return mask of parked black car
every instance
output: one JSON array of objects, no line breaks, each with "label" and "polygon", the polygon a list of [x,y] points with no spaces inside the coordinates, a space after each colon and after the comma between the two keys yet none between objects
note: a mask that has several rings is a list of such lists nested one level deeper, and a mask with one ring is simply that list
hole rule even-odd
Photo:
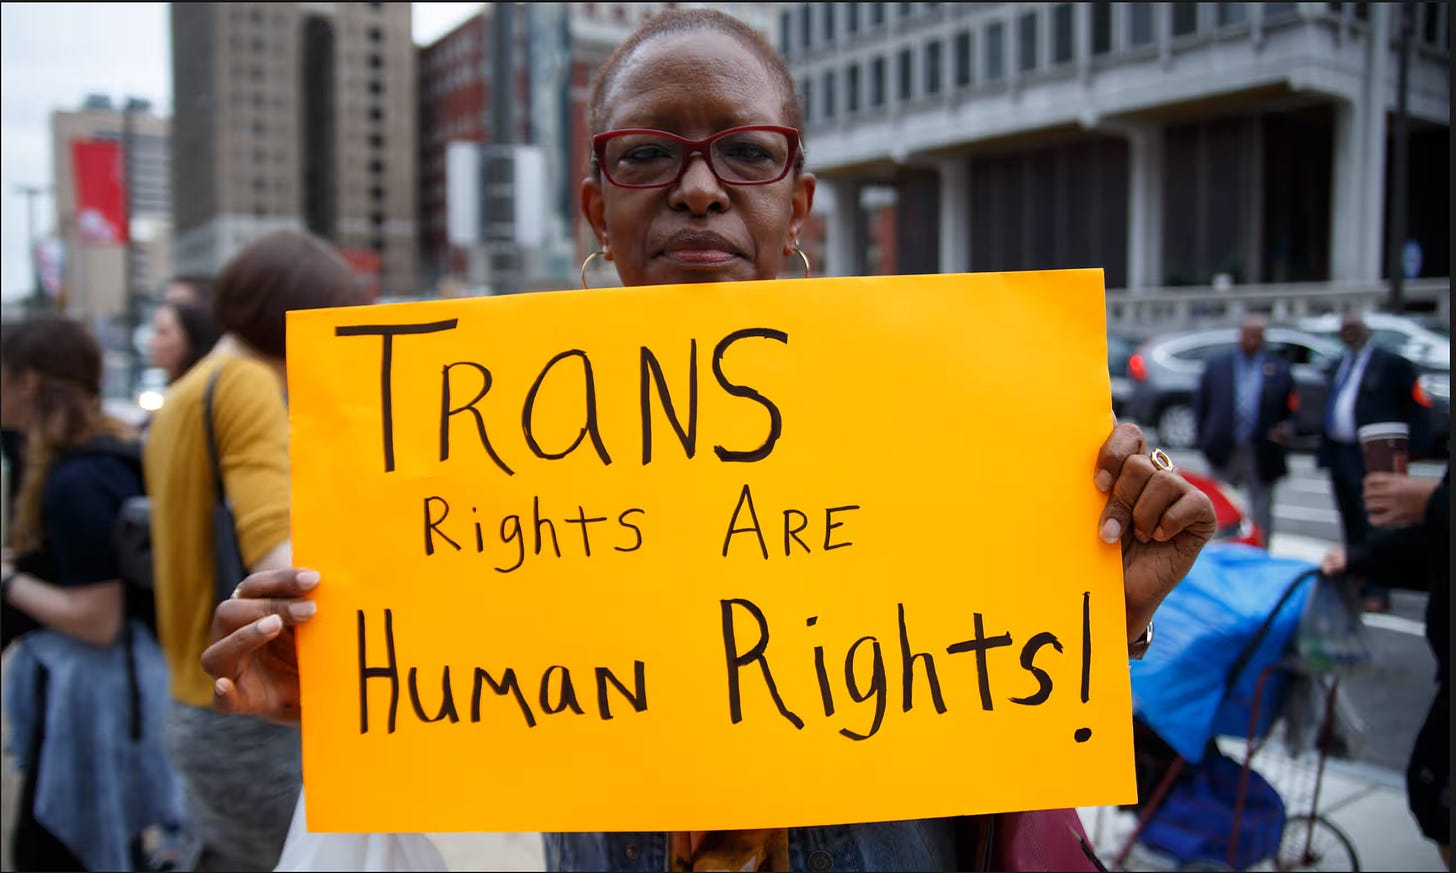
[{"label": "parked black car", "polygon": [[[1138,347],[1129,361],[1128,370],[1134,384],[1128,415],[1150,432],[1154,432],[1163,447],[1183,449],[1195,446],[1197,433],[1192,401],[1206,361],[1237,346],[1237,328],[1225,327],[1164,333],[1152,336]],[[1265,332],[1266,349],[1289,360],[1298,403],[1295,419],[1296,442],[1313,445],[1320,435],[1327,392],[1326,371],[1343,353],[1340,343],[1300,331],[1271,325]]]}]

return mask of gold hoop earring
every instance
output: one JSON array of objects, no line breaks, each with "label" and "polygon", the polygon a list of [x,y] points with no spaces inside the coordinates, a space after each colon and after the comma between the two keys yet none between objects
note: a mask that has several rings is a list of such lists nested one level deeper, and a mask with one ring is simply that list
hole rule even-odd
[{"label": "gold hoop earring", "polygon": [[603,250],[595,250],[590,252],[581,264],[580,273],[580,277],[583,290],[590,290],[587,283],[586,274],[587,269],[593,260],[599,257],[605,258],[605,254]]},{"label": "gold hoop earring", "polygon": [[804,278],[808,279],[813,277],[809,259],[804,251],[797,244],[792,249],[793,253],[797,254],[801,260],[805,270],[805,274]]}]

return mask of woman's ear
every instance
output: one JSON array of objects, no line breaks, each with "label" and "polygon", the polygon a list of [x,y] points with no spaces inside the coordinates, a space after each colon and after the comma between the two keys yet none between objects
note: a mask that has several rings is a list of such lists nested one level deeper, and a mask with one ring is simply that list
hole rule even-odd
[{"label": "woman's ear", "polygon": [[785,254],[790,254],[797,244],[801,229],[812,209],[813,197],[816,185],[816,178],[812,173],[804,172],[794,178],[794,186],[791,203],[791,213],[785,241]]},{"label": "woman's ear", "polygon": [[591,226],[599,246],[604,253],[609,252],[609,241],[604,218],[604,204],[602,188],[599,181],[589,176],[581,181],[579,192],[581,214]]}]

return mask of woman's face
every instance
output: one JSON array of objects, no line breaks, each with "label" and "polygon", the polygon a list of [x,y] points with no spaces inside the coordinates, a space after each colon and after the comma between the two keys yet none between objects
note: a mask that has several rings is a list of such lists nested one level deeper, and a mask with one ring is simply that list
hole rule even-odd
[{"label": "woman's face", "polygon": [[[582,181],[582,210],[627,286],[777,278],[811,207],[815,181],[810,173],[790,174],[772,185],[734,186],[718,181],[702,155],[691,155],[679,181],[664,188],[621,189],[602,177]],[[755,124],[786,125],[781,89],[752,52],[730,37],[710,31],[658,36],[639,47],[625,62],[609,91],[604,94],[606,129],[643,128],[665,131],[698,141],[731,127]]]},{"label": "woman's face", "polygon": [[154,366],[164,369],[173,380],[178,377],[187,354],[187,340],[174,310],[169,306],[162,306],[156,311],[153,321],[153,333],[149,350],[151,362]]}]

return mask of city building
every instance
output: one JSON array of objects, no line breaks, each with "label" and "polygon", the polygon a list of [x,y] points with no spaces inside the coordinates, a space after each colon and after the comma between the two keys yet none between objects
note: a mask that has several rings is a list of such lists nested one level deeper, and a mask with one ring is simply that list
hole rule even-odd
[{"label": "city building", "polygon": [[[710,5],[658,3],[535,3],[491,5],[419,52],[420,116],[420,257],[425,287],[487,288],[496,292],[571,287],[577,283],[579,264],[595,246],[591,231],[578,217],[578,190],[588,164],[587,103],[591,78],[613,50],[642,20],[666,7]],[[772,31],[774,3],[728,3],[713,5],[768,34]],[[509,76],[509,89],[494,86]]]},{"label": "city building", "polygon": [[170,5],[173,62],[175,151],[173,186],[178,271],[212,274],[250,239],[275,228],[301,228],[328,239],[385,295],[412,294],[417,286],[416,201],[416,71],[408,3],[251,3],[179,3]]},{"label": "city building", "polygon": [[774,39],[789,61],[806,106],[805,139],[810,169],[817,174],[830,274],[849,275],[875,269],[865,259],[870,220],[888,199],[895,214],[895,273],[1103,267],[1108,288],[1143,294],[1174,286],[1378,282],[1387,274],[1387,224],[1396,147],[1401,7],[1413,9],[1405,93],[1407,111],[1405,268],[1412,277],[1449,277],[1450,141],[1450,4],[1441,3],[914,3],[780,3]]},{"label": "city building", "polygon": [[148,103],[131,97],[118,107],[107,95],[89,95],[78,110],[52,112],[51,123],[56,220],[63,269],[55,296],[59,309],[92,325],[125,320],[130,313],[128,289],[147,296],[173,273],[170,186],[170,121],[153,113]]}]

